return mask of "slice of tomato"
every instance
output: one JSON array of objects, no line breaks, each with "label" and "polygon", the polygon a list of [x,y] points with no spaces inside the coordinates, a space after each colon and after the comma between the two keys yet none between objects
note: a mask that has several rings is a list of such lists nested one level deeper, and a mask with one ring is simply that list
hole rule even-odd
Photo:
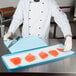
[{"label": "slice of tomato", "polygon": [[35,56],[30,53],[25,57],[25,58],[27,62],[30,62],[35,60],[36,59]]},{"label": "slice of tomato", "polygon": [[48,54],[44,52],[40,52],[39,55],[42,59],[44,59],[48,57]]},{"label": "slice of tomato", "polygon": [[9,60],[15,65],[17,65],[21,64],[21,59],[18,57],[16,57]]},{"label": "slice of tomato", "polygon": [[50,54],[56,57],[57,55],[58,57],[58,52],[56,50],[53,50],[49,51]]},{"label": "slice of tomato", "polygon": [[62,52],[63,50],[64,49],[57,48],[58,51]]}]

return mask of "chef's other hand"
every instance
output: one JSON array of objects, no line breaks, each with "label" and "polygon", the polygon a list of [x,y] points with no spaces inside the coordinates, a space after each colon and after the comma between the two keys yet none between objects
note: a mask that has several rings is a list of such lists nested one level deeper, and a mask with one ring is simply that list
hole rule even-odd
[{"label": "chef's other hand", "polygon": [[70,51],[72,48],[72,36],[68,35],[69,36],[66,36],[65,44],[64,45],[64,51]]},{"label": "chef's other hand", "polygon": [[4,41],[10,40],[10,38],[12,35],[13,34],[9,32],[5,34],[3,38]]}]

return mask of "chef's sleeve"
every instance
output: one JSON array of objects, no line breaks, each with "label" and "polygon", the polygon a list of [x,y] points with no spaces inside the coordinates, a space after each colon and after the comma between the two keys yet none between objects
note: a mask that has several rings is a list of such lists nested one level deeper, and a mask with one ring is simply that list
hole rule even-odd
[{"label": "chef's sleeve", "polygon": [[24,0],[20,0],[17,7],[15,12],[13,16],[13,19],[10,25],[8,32],[14,33],[19,26],[20,25],[22,24],[23,20],[23,2],[22,1]]},{"label": "chef's sleeve", "polygon": [[55,21],[60,28],[63,33],[64,37],[68,36],[66,35],[71,35],[72,36],[71,28],[69,22],[69,21],[66,15],[59,7],[55,0],[52,0],[51,6],[52,5],[51,7],[52,15],[53,16]]}]

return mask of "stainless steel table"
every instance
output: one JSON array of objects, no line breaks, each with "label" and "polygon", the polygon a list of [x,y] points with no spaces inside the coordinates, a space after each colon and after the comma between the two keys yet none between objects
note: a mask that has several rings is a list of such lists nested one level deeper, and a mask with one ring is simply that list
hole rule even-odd
[{"label": "stainless steel table", "polygon": [[[25,68],[18,71],[16,72],[37,72],[50,73],[76,73],[76,55],[74,55],[70,57],[59,61],[47,63],[48,64],[39,65],[28,68]],[[3,42],[1,38],[0,41],[0,72],[7,72],[7,71],[2,63],[1,58],[1,56],[9,53],[9,52],[5,46],[4,47]],[[50,39],[49,42],[50,44],[48,45],[54,45],[59,43],[63,43],[65,41],[62,39]],[[76,41],[74,38],[73,41],[73,50],[76,51]]]}]

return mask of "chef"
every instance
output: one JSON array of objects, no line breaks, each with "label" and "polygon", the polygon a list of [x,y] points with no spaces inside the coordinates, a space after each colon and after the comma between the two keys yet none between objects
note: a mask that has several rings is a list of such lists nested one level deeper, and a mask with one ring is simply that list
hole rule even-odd
[{"label": "chef", "polygon": [[63,34],[65,38],[65,44],[64,42],[65,46],[64,51],[70,51],[68,50],[72,49],[72,35],[70,25],[68,20],[67,17],[63,11],[62,13],[62,11],[59,7],[55,0],[20,0],[18,4],[17,8],[13,16],[13,19],[10,25],[8,32],[5,34],[3,39],[5,40],[3,41],[9,40],[9,37],[13,34],[14,34],[17,28],[23,23],[22,32],[22,36],[23,38],[33,36],[37,36],[43,40],[43,41],[47,42],[49,37],[50,23],[51,17],[54,17],[55,22],[57,23],[63,33]]}]

